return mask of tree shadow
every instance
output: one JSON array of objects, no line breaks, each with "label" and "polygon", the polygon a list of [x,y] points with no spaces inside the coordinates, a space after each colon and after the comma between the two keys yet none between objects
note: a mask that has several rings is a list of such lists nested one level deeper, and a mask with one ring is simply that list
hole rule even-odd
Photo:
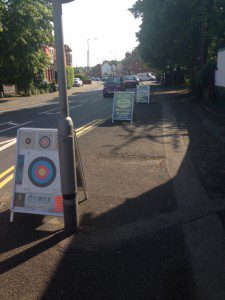
[{"label": "tree shadow", "polygon": [[[182,111],[177,111],[177,124],[182,136],[189,139],[189,147],[177,174],[173,179],[168,179],[168,173],[164,173],[165,165],[165,143],[164,138],[170,138],[170,143],[175,152],[179,146],[179,137],[177,133],[165,134],[162,128],[163,122],[169,132],[176,128],[176,124],[165,118],[163,120],[161,105],[154,101],[148,108],[139,105],[136,110],[136,119],[134,124],[112,124],[108,121],[100,125],[100,130],[95,132],[95,138],[89,140],[89,150],[84,143],[81,148],[81,153],[89,158],[89,172],[87,181],[89,187],[90,201],[80,208],[82,212],[81,225],[84,229],[80,234],[76,234],[71,242],[48,285],[42,299],[161,299],[165,300],[196,299],[197,295],[189,253],[181,225],[185,222],[203,217],[202,212],[198,212],[199,207],[186,207],[181,213],[174,190],[174,181],[179,181],[184,174],[189,154],[193,159],[198,174],[198,164],[202,164],[200,155],[208,157],[209,154],[202,153],[202,148],[207,145],[211,155],[215,153],[215,144],[208,147],[212,138],[202,135],[201,122],[193,115],[193,124],[187,122]],[[158,175],[161,181],[153,187],[145,189],[148,176],[153,182]],[[60,236],[39,247],[42,249],[54,244]],[[29,260],[32,251],[27,251],[20,261]],[[210,174],[214,175],[215,169],[210,171],[210,163],[205,170]],[[102,135],[102,130],[108,130],[112,133]],[[11,267],[15,267],[16,263],[12,260]],[[199,147],[199,152],[197,157],[195,149]],[[204,176],[199,173],[199,178],[204,180]],[[3,270],[9,270],[4,263]],[[17,242],[13,243],[12,248],[16,246]],[[39,251],[34,248],[34,253]],[[187,183],[183,181],[184,187]]]},{"label": "tree shadow", "polygon": [[[109,127],[112,131],[107,138],[101,137],[101,147],[97,141],[99,137],[96,132],[95,143],[96,151],[98,155],[96,165],[94,161],[95,152],[92,157],[88,151],[93,170],[88,179],[90,190],[91,201],[98,205],[82,215],[81,226],[85,228],[86,233],[75,236],[68,250],[65,254],[48,286],[42,299],[147,299],[161,299],[165,300],[184,299],[195,299],[196,294],[192,268],[182,228],[176,220],[176,214],[179,209],[174,191],[174,183],[172,179],[164,180],[168,174],[164,174],[165,164],[165,145],[162,124],[170,121],[162,118],[162,112],[160,103],[153,102],[147,107],[137,106],[135,124],[118,124],[112,125],[109,121],[102,124],[101,129]],[[162,177],[163,182],[144,192],[142,182],[146,183],[146,178],[151,177],[154,182],[154,168],[158,168],[157,176]],[[169,134],[173,149],[177,150],[179,136],[175,134]],[[166,126],[169,131],[175,128],[175,124],[172,123]],[[186,159],[185,157],[177,176],[181,173]],[[122,197],[130,193],[137,194],[133,197]],[[138,229],[141,222],[146,224],[145,228]],[[108,209],[101,211],[101,202],[103,207],[108,206]],[[163,224],[170,218],[170,225]],[[110,134],[115,138],[112,143]],[[179,125],[185,130],[185,124]],[[95,144],[90,144],[92,150]],[[102,213],[96,214],[97,209]],[[111,208],[110,203],[115,203]],[[146,147],[146,142],[150,148]]]}]

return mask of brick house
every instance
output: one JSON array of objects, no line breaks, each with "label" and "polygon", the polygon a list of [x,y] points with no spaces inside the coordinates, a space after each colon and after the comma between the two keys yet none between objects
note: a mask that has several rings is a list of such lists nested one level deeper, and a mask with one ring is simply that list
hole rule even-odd
[{"label": "brick house", "polygon": [[[45,79],[47,82],[51,82],[55,80],[56,80],[57,76],[56,54],[56,50],[54,47],[50,46],[43,46],[43,50],[50,60],[50,64],[45,68]],[[72,66],[72,49],[67,45],[65,45],[65,64],[68,66]]]},{"label": "brick house", "polygon": [[129,75],[131,74],[135,74],[147,72],[151,72],[151,69],[144,64],[138,52],[136,51],[132,51],[134,52],[126,52],[125,57],[126,58],[122,60],[122,70],[123,74]]},{"label": "brick house", "polygon": [[67,45],[64,46],[65,50],[65,61],[67,66],[72,66],[72,49]]},{"label": "brick house", "polygon": [[51,82],[55,80],[55,74],[56,56],[56,52],[54,47],[48,46],[43,46],[43,50],[46,55],[47,55],[50,60],[50,64],[45,68],[45,79],[47,82]]}]

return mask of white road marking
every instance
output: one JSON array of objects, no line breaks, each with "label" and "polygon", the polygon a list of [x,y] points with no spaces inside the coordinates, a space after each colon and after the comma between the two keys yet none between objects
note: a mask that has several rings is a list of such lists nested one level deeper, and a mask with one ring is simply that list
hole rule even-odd
[{"label": "white road marking", "polygon": [[11,122],[13,121],[7,121],[9,122],[1,123],[0,126],[6,125]]},{"label": "white road marking", "polygon": [[50,112],[57,110],[59,110],[59,107],[55,108],[50,110],[48,110],[38,113],[39,115],[44,114],[53,114]]},{"label": "white road marking", "polygon": [[95,102],[101,100],[102,100],[102,98],[98,98],[93,100],[90,102]]},{"label": "white road marking", "polygon": [[8,124],[13,125],[18,125],[20,124],[16,123],[10,121],[9,123],[8,121]]},{"label": "white road marking", "polygon": [[10,142],[14,140],[16,138],[12,138],[14,139],[11,139],[0,142],[0,145],[2,145]]},{"label": "white road marking", "polygon": [[79,101],[82,102],[86,102],[92,99],[92,97]]},{"label": "white road marking", "polygon": [[14,139],[6,141],[5,142],[6,144],[4,146],[0,147],[0,152],[10,147],[15,144],[16,144],[16,140],[17,140],[15,137]]},{"label": "white road marking", "polygon": [[7,109],[2,111],[0,111],[0,114],[2,114],[6,112],[21,110],[21,109],[33,107],[42,107],[42,104],[46,104],[43,106],[47,106],[51,105],[60,103],[58,102],[53,102],[49,103],[45,101],[46,102],[40,102],[35,104],[23,106],[24,107],[19,107],[11,109]]},{"label": "white road marking", "polygon": [[20,127],[24,125],[26,125],[32,123],[32,121],[30,121],[17,125],[11,127],[6,129],[0,130],[0,133],[11,130],[15,128]]},{"label": "white road marking", "polygon": [[[83,106],[83,104],[79,104],[81,105],[74,106],[70,106],[69,110],[70,108],[70,110]],[[60,110],[59,112],[56,112],[55,115],[60,114]]]}]

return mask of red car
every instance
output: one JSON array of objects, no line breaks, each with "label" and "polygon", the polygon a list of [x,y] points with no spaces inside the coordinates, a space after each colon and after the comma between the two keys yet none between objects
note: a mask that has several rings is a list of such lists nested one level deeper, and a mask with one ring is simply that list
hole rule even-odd
[{"label": "red car", "polygon": [[128,75],[130,76],[125,76],[123,79],[123,80],[125,87],[135,87],[140,84],[138,77],[134,75]]},{"label": "red car", "polygon": [[105,82],[103,90],[103,97],[106,98],[108,96],[113,95],[115,91],[124,91],[125,89],[125,87],[122,78],[120,76],[117,76],[113,77],[108,77]]}]

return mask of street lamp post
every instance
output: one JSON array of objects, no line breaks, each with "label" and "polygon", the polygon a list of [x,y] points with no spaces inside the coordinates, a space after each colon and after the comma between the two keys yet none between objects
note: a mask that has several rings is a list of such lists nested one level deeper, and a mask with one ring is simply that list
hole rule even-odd
[{"label": "street lamp post", "polygon": [[64,219],[65,230],[69,232],[74,232],[78,230],[79,224],[78,209],[77,196],[75,156],[74,133],[74,129],[73,122],[69,115],[69,109],[67,93],[67,89],[65,65],[64,45],[62,15],[62,4],[71,2],[74,0],[53,0],[54,33],[55,37],[56,58],[57,64],[58,84],[59,90],[60,112],[60,118],[58,122],[58,138],[59,156],[61,179],[61,183],[63,199]]},{"label": "street lamp post", "polygon": [[87,66],[89,70],[90,68],[90,48],[89,41],[93,40],[97,40],[99,38],[90,38],[92,39],[88,38],[87,41]]}]

